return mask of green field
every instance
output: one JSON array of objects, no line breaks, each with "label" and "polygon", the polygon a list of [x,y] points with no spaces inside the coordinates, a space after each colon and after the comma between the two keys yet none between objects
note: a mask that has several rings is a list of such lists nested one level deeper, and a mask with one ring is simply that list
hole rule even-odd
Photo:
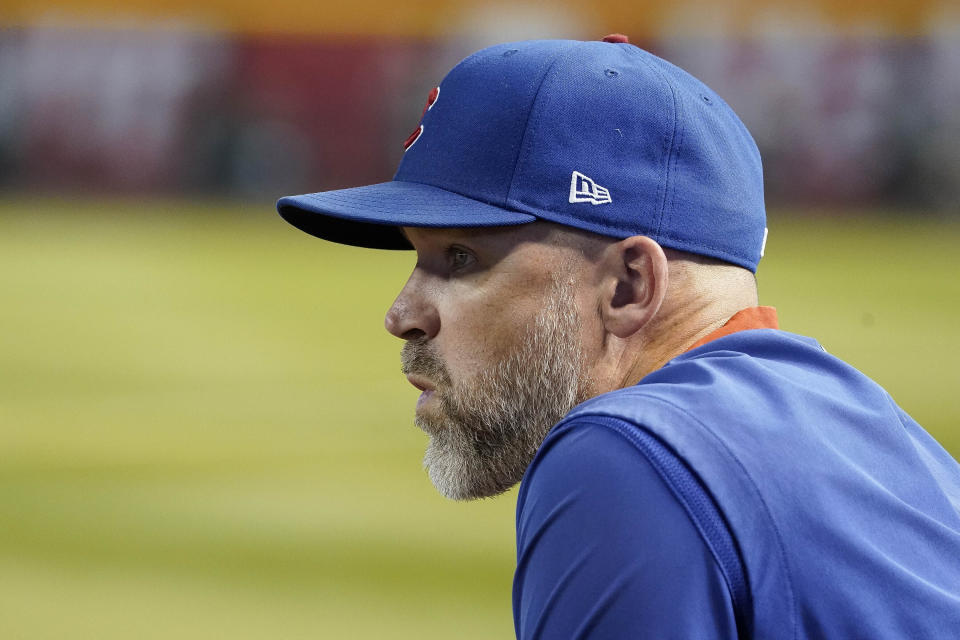
[{"label": "green field", "polygon": [[[510,587],[513,565],[513,494],[477,503],[456,504],[437,497],[419,464],[426,439],[410,420],[417,393],[399,374],[399,342],[383,330],[382,317],[413,262],[408,253],[374,252],[323,243],[282,224],[268,203],[244,206],[123,203],[101,204],[18,200],[0,204],[0,633],[3,639],[222,638],[510,638]],[[778,306],[782,328],[817,336],[827,349],[875,377],[955,455],[960,454],[960,338],[956,329],[960,311],[959,226],[925,220],[795,218],[771,215],[771,235],[760,273],[761,301]]]}]

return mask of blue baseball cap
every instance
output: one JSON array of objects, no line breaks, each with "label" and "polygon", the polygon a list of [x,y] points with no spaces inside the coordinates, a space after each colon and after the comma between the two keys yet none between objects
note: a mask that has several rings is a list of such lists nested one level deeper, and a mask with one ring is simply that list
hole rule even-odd
[{"label": "blue baseball cap", "polygon": [[419,125],[406,141],[404,155],[392,182],[281,198],[276,205],[282,218],[311,235],[345,244],[382,249],[411,249],[399,227],[481,227],[519,225],[540,219],[616,238],[644,235],[667,247],[717,258],[755,271],[765,242],[766,228],[761,160],[756,144],[736,114],[717,94],[686,72],[615,35],[599,41],[542,40],[503,44],[484,49],[462,60],[431,93]]}]

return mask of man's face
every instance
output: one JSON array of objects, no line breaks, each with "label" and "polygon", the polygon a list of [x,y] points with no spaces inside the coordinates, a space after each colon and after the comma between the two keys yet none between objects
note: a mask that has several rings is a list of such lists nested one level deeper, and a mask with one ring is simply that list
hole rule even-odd
[{"label": "man's face", "polygon": [[576,404],[590,396],[582,341],[583,323],[575,283],[579,265],[575,250],[548,242],[549,227],[538,223],[517,227],[490,229],[405,229],[419,257],[414,271],[386,317],[387,330],[407,341],[402,352],[403,373],[422,391],[416,410],[416,424],[431,436],[424,463],[436,488],[447,497],[462,499],[489,496],[503,492],[519,481],[549,429]]}]

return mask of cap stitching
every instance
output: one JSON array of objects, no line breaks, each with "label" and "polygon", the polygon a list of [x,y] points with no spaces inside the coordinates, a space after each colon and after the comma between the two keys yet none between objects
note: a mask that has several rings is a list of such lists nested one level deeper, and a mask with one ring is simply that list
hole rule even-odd
[{"label": "cap stitching", "polygon": [[681,120],[684,114],[682,102],[674,91],[675,106],[675,133],[674,138],[676,143],[672,149],[669,162],[665,196],[657,231],[659,237],[663,235],[663,226],[664,218],[669,215],[674,211],[675,194],[674,182],[672,178],[678,164],[682,146],[685,139],[685,127],[681,126]]},{"label": "cap stitching", "polygon": [[534,133],[538,127],[539,114],[535,117],[534,113],[537,109],[542,87],[548,77],[563,56],[574,47],[583,43],[573,41],[570,45],[557,52],[553,60],[543,74],[534,94],[524,127],[524,131],[514,164],[514,170],[504,202],[504,206],[511,201],[520,168],[528,154],[528,146],[535,137]]},{"label": "cap stitching", "polygon": [[640,61],[657,75],[668,88],[673,102],[673,126],[666,150],[667,157],[665,169],[666,173],[658,207],[656,229],[657,238],[660,236],[667,196],[670,191],[675,154],[673,152],[679,126],[678,105],[678,99],[675,88],[662,71],[645,56],[646,52],[633,45],[624,48],[626,48],[639,57]]}]

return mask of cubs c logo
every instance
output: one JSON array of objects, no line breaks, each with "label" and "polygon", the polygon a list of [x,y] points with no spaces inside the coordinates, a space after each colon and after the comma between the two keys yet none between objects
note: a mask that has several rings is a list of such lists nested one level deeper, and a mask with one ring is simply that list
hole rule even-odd
[{"label": "cubs c logo", "polygon": [[[424,127],[421,123],[410,135],[404,142],[404,152],[410,149],[423,133]],[[426,113],[431,109],[436,102],[439,94],[440,89],[437,85],[429,94],[421,116],[421,122]]]}]

